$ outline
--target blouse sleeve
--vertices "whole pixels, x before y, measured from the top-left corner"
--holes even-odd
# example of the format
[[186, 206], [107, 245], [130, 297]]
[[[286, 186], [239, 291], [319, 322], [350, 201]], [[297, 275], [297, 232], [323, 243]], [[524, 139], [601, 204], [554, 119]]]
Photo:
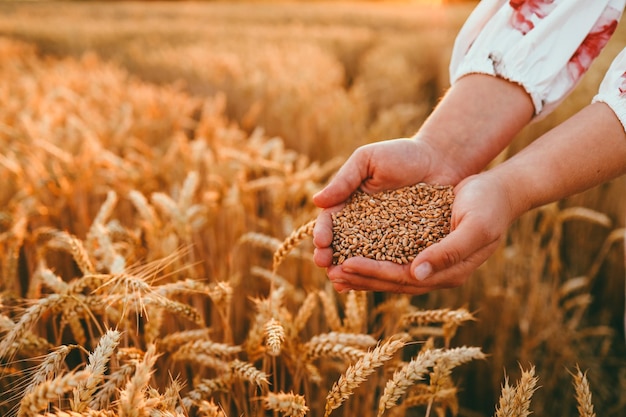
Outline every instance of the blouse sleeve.
[[450, 66], [451, 83], [470, 73], [481, 73], [497, 76], [519, 84], [528, 92], [534, 104], [536, 117], [548, 114], [571, 92], [614, 33], [625, 6], [626, 0], [482, 0], [476, 7], [458, 34], [453, 49]]
[[600, 86], [598, 94], [593, 98], [592, 102], [604, 102], [614, 111], [626, 132], [626, 47], [614, 60], [606, 74]]

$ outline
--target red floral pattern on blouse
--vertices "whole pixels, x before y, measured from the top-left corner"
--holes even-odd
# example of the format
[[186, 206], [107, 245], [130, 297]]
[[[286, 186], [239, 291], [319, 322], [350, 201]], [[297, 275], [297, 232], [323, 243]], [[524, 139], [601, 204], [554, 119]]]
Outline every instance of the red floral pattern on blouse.
[[534, 28], [534, 24], [532, 20], [534, 16], [541, 19], [548, 15], [551, 10], [555, 7], [554, 0], [510, 0], [509, 5], [515, 10], [511, 18], [511, 25], [525, 35]]
[[620, 96], [622, 96], [626, 95], [626, 71], [621, 75], [622, 82], [619, 88]]
[[612, 35], [616, 30], [621, 14], [619, 10], [609, 7], [604, 12], [582, 43], [578, 48], [568, 63], [567, 68], [572, 80], [578, 80], [588, 69], [594, 60], [600, 53], [609, 40]]

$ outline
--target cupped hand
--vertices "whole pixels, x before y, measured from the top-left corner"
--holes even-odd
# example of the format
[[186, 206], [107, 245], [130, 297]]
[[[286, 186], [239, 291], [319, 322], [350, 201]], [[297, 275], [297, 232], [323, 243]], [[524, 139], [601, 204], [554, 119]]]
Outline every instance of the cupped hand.
[[[445, 238], [421, 252], [411, 264], [399, 265], [392, 262], [377, 261], [361, 257], [350, 258], [341, 264], [328, 266], [327, 273], [335, 289], [341, 292], [349, 290], [361, 290], [416, 294], [422, 294], [436, 289], [456, 287], [462, 285], [472, 273], [493, 254], [504, 236], [510, 224], [519, 214], [514, 210], [511, 197], [501, 180], [487, 172], [472, 176], [461, 182], [455, 189], [455, 201], [452, 208], [451, 233]], [[322, 245], [328, 237], [324, 231], [331, 216], [327, 211], [320, 215], [321, 223], [318, 239]], [[318, 250], [315, 256], [318, 264], [329, 260], [325, 251]]]
[[317, 265], [328, 269], [332, 264], [332, 223], [331, 214], [341, 209], [346, 200], [356, 191], [360, 190], [370, 194], [425, 182], [443, 184], [455, 184], [460, 180], [453, 166], [446, 168], [445, 155], [419, 139], [400, 138], [366, 145], [357, 149], [340, 169], [328, 185], [314, 196], [313, 200], [316, 205], [324, 209], [318, 217], [314, 231], [314, 243], [316, 247], [314, 258]]

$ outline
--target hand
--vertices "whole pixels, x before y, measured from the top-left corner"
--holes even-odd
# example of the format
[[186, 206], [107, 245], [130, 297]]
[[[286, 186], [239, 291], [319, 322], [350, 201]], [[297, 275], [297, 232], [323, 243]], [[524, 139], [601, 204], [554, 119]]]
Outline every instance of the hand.
[[[520, 214], [514, 210], [506, 188], [497, 177], [487, 172], [472, 176], [461, 182], [455, 189], [456, 196], [452, 211], [452, 232], [445, 238], [421, 252], [410, 265], [400, 265], [390, 262], [382, 262], [360, 257], [349, 258], [343, 264], [329, 267], [327, 273], [336, 291], [345, 291], [349, 289], [417, 294], [422, 294], [436, 289], [456, 287], [463, 284], [471, 274], [476, 269], [494, 252], [505, 234], [511, 222]], [[329, 219], [327, 211], [320, 216], [320, 221], [325, 222]], [[320, 234], [318, 241], [327, 236]], [[317, 259], [323, 254], [316, 254]]]
[[346, 200], [358, 189], [368, 193], [374, 193], [398, 188], [422, 182], [445, 184], [455, 184], [461, 177], [456, 171], [458, 166], [446, 167], [447, 159], [444, 151], [440, 151], [420, 140], [403, 138], [370, 144], [357, 149], [341, 168], [331, 182], [313, 198], [314, 203], [324, 209], [317, 219], [314, 235], [314, 243], [316, 247], [314, 258], [317, 265], [326, 268], [332, 266], [332, 224], [331, 213], [340, 210]]

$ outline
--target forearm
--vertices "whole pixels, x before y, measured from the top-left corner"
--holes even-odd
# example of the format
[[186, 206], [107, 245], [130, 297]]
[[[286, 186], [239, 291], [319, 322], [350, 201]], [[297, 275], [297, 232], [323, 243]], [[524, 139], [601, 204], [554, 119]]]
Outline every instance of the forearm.
[[604, 103], [595, 103], [585, 108], [568, 120], [539, 138], [515, 156], [487, 172], [495, 181], [502, 181], [511, 202], [511, 209], [516, 217], [528, 210], [578, 193], [615, 178], [626, 173], [626, 134], [622, 125], [612, 110]]
[[449, 90], [415, 136], [416, 141], [421, 141], [436, 150], [435, 154], [442, 156], [443, 160], [432, 163], [439, 163], [453, 171], [458, 180], [481, 171], [512, 141], [515, 136], [531, 119], [534, 113], [534, 109], [531, 99], [521, 86], [493, 76], [478, 74], [470, 74], [458, 80]]

